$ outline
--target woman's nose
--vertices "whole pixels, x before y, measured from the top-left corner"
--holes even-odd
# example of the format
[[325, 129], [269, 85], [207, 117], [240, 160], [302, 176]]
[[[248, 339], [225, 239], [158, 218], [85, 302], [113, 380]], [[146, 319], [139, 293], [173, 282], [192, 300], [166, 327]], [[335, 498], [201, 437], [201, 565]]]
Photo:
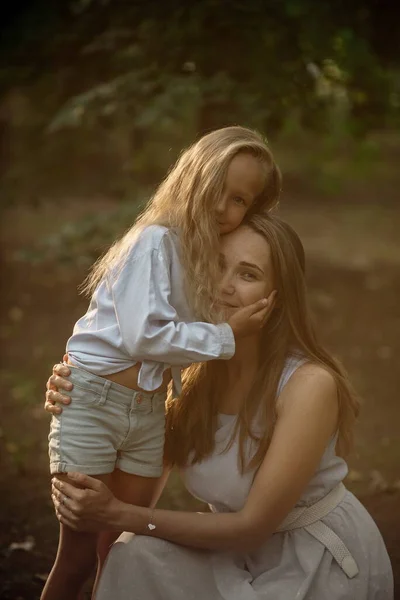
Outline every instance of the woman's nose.
[[220, 292], [223, 294], [231, 295], [233, 294], [235, 290], [232, 278], [229, 274], [230, 273], [225, 273], [222, 277], [221, 281], [220, 282]]

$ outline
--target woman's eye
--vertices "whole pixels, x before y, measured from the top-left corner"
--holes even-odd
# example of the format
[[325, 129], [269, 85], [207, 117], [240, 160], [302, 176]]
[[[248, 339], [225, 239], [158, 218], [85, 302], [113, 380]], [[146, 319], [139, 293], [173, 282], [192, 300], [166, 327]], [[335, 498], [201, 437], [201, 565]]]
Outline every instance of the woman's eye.
[[234, 202], [240, 205], [244, 205], [245, 206], [246, 204], [244, 199], [240, 197], [234, 197]]
[[253, 273], [249, 272], [243, 272], [242, 275], [243, 278], [247, 280], [251, 281], [256, 279], [256, 277]]

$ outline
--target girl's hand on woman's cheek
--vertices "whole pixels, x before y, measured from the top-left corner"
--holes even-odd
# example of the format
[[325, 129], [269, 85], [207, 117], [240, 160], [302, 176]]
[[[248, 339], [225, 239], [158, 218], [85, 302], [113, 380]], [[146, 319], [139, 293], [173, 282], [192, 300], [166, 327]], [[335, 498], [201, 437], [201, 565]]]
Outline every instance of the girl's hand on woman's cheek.
[[62, 411], [60, 404], [68, 405], [71, 400], [69, 396], [63, 393], [59, 390], [63, 390], [72, 391], [73, 385], [69, 380], [64, 378], [69, 376], [71, 372], [68, 366], [58, 362], [53, 368], [53, 372], [46, 385], [47, 389], [44, 408], [48, 412], [52, 414], [60, 414]]

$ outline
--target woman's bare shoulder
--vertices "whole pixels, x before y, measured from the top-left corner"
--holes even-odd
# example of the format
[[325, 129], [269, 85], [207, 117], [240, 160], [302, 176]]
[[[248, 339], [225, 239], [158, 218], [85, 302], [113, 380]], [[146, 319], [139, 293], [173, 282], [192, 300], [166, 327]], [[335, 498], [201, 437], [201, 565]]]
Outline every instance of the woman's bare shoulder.
[[332, 385], [336, 387], [335, 377], [329, 369], [323, 365], [312, 362], [306, 362], [297, 368], [290, 379], [295, 382], [304, 384], [307, 382], [311, 382], [315, 385], [327, 386]]
[[296, 369], [283, 389], [278, 399], [277, 406], [278, 411], [282, 410], [287, 403], [300, 402], [307, 404], [315, 402], [321, 402], [325, 403], [329, 400], [333, 405], [337, 405], [337, 384], [334, 376], [327, 367], [313, 362], [307, 362]]

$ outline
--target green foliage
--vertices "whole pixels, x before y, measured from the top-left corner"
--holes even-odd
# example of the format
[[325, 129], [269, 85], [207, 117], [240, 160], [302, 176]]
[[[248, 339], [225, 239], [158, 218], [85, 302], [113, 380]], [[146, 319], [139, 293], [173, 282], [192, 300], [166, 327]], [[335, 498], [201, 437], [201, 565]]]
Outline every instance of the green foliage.
[[[27, 113], [20, 117], [13, 98], [9, 100], [13, 135], [12, 155], [6, 175], [3, 202], [12, 202], [15, 197], [31, 199], [44, 195], [58, 197], [60, 193], [116, 195], [120, 198], [129, 197], [145, 186], [154, 184], [163, 176], [182, 148], [204, 131], [238, 122], [273, 136], [284, 130], [295, 113], [298, 128], [332, 138], [365, 134], [376, 127], [394, 126], [399, 123], [399, 80], [396, 68], [384, 68], [369, 42], [366, 8], [348, 7], [345, 27], [337, 3], [308, 0], [285, 0], [281, 2], [209, 0], [189, 3], [183, 0], [149, 1], [145, 3], [97, 0], [76, 0], [69, 4], [75, 19], [52, 37], [47, 63], [52, 64], [53, 56], [69, 56], [68, 63], [47, 69], [41, 65], [33, 81], [34, 70], [25, 69], [30, 84]], [[0, 74], [3, 84], [15, 71], [3, 70]]]
[[132, 225], [142, 206], [139, 202], [120, 203], [113, 211], [105, 211], [89, 215], [66, 222], [60, 229], [38, 241], [36, 246], [18, 250], [14, 255], [14, 259], [32, 264], [39, 264], [55, 260], [59, 265], [72, 266], [75, 270], [88, 268], [98, 257], [108, 247]]
[[175, 149], [192, 139], [199, 131], [227, 124], [240, 122], [264, 131], [273, 132], [280, 128], [288, 113], [297, 110], [306, 125], [327, 131], [334, 125], [326, 111], [327, 103], [316, 98], [313, 80], [306, 67], [310, 60], [321, 67], [326, 59], [330, 59], [343, 76], [343, 84], [349, 99], [350, 111], [347, 127], [359, 131], [382, 124], [382, 116], [390, 112], [390, 97], [391, 79], [380, 65], [365, 39], [349, 28], [342, 28], [334, 6], [302, 0], [287, 0], [267, 10], [264, 2], [218, 2], [207, 0], [200, 3], [167, 2], [164, 7], [150, 3], [147, 9], [137, 6], [126, 13], [128, 23], [135, 21], [135, 31], [111, 26], [84, 47], [84, 52], [106, 59], [110, 72], [119, 74], [101, 84], [97, 84], [67, 101], [56, 114], [48, 129], [55, 132], [65, 126], [114, 127], [122, 118], [132, 138], [140, 138], [140, 151], [145, 152], [148, 138], [153, 157], [152, 138], [166, 138], [165, 143]]

